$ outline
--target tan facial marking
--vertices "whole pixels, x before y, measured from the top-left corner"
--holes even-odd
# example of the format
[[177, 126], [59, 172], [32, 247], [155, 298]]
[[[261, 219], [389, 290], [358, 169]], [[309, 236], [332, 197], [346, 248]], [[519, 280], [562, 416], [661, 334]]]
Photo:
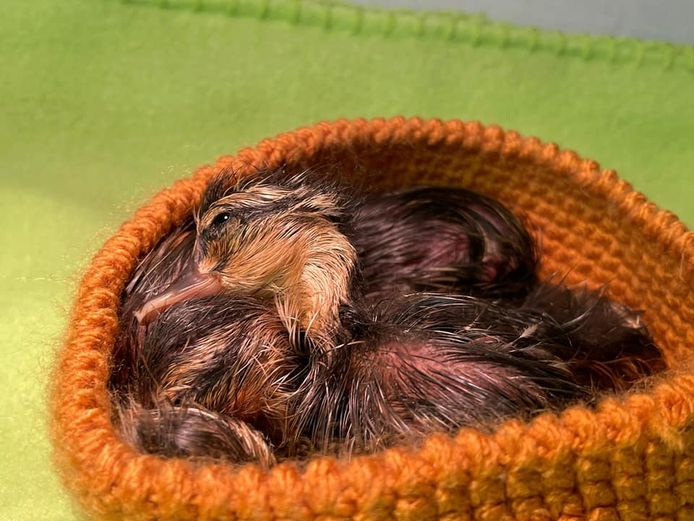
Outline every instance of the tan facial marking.
[[[321, 193], [301, 187], [290, 190], [282, 187], [257, 185], [248, 187], [243, 191], [229, 194], [214, 202], [198, 222], [199, 240], [205, 240], [204, 257], [199, 260], [198, 270], [202, 273], [217, 272], [225, 289], [275, 299], [286, 328], [293, 332], [298, 326], [309, 335], [327, 345], [338, 319], [339, 306], [349, 300], [349, 286], [356, 259], [356, 253], [352, 245], [329, 218], [341, 214], [338, 196], [331, 193]], [[230, 216], [218, 233], [206, 238], [204, 233], [221, 212], [228, 212]], [[238, 216], [249, 210], [264, 209], [269, 211], [241, 224]]]

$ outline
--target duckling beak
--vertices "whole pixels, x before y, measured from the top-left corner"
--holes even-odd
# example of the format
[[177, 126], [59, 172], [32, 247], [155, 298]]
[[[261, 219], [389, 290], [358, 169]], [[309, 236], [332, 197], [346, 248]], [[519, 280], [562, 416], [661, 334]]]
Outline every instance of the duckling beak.
[[222, 285], [217, 276], [211, 273], [200, 273], [196, 268], [190, 272], [186, 274], [173, 284], [163, 293], [145, 302], [134, 315], [141, 326], [145, 326], [155, 319], [159, 315], [172, 306], [186, 300], [219, 294], [223, 289]]

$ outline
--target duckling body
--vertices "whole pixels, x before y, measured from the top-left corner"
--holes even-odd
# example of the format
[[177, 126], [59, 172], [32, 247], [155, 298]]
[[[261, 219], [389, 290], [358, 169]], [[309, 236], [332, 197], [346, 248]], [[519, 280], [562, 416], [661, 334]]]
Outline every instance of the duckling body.
[[368, 197], [355, 211], [353, 240], [360, 260], [367, 293], [371, 299], [397, 292], [403, 294], [418, 291], [470, 294], [486, 297], [523, 297], [536, 282], [537, 261], [533, 243], [528, 233], [510, 211], [498, 203], [482, 195], [462, 189], [420, 187], [411, 189]]
[[124, 296], [122, 334], [114, 358], [111, 387], [119, 407], [121, 431], [140, 450], [170, 455], [225, 457], [237, 462], [258, 461], [270, 466], [278, 458], [299, 456], [311, 451], [341, 453], [368, 452], [436, 430], [450, 431], [465, 425], [482, 426], [497, 419], [559, 409], [574, 401], [593, 401], [598, 391], [620, 390], [661, 367], [659, 357], [636, 313], [590, 292], [576, 292], [536, 281], [536, 256], [531, 238], [513, 215], [495, 201], [464, 190], [423, 188], [365, 197], [305, 173], [294, 177], [272, 173], [235, 184], [221, 176], [211, 184], [197, 216], [177, 229], [143, 260]]

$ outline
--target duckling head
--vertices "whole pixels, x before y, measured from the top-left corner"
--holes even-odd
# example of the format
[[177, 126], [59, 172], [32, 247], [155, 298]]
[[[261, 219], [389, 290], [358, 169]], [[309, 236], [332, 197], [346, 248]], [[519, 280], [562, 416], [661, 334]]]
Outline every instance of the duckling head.
[[328, 183], [310, 182], [304, 174], [285, 178], [274, 176], [259, 176], [231, 184], [228, 177], [220, 176], [210, 184], [195, 218], [196, 233], [192, 267], [164, 292], [145, 303], [135, 314], [141, 324], [145, 324], [169, 307], [184, 300], [222, 293], [252, 295], [257, 298], [275, 300], [279, 314], [290, 331], [300, 331], [313, 340], [327, 340], [337, 325], [340, 305], [349, 302], [350, 284], [356, 261], [356, 251], [342, 230], [348, 218], [344, 196]]

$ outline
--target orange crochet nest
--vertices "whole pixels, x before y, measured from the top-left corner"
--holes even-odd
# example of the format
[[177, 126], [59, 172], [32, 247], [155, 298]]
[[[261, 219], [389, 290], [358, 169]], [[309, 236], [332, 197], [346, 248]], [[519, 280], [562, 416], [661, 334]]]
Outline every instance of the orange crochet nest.
[[[278, 136], [198, 170], [192, 178], [180, 181], [153, 198], [103, 246], [90, 264], [79, 289], [66, 340], [56, 369], [53, 396], [53, 431], [57, 460], [65, 481], [89, 514], [99, 519], [178, 520], [324, 520], [533, 519], [593, 520], [694, 519], [694, 371], [684, 366], [694, 345], [694, 237], [674, 215], [658, 209], [613, 173], [556, 146], [477, 123], [395, 118], [324, 123]], [[466, 428], [455, 436], [431, 435], [419, 449], [396, 448], [348, 462], [320, 456], [301, 467], [287, 462], [266, 471], [254, 465], [203, 464], [139, 454], [120, 440], [111, 423], [111, 408], [106, 386], [118, 320], [119, 295], [140, 257], [193, 209], [211, 177], [224, 168], [245, 175], [258, 166], [304, 168], [316, 165], [332, 165], [351, 176], [367, 175], [380, 188], [421, 184], [467, 187], [495, 197], [524, 217], [542, 243], [542, 274], [567, 273], [568, 284], [587, 280], [593, 288], [607, 284], [611, 297], [643, 311], [643, 316], [671, 369], [646, 390], [602, 401], [595, 411], [576, 406], [559, 415], [543, 414], [530, 423], [509, 420], [490, 435]]]

